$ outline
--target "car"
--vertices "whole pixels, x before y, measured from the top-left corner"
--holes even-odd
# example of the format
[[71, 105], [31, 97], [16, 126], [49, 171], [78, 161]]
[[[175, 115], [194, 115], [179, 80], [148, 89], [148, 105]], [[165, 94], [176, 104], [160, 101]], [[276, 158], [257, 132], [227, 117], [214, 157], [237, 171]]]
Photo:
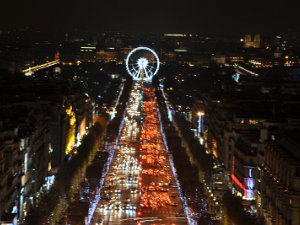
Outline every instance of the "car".
[[121, 208], [121, 203], [120, 205], [119, 203], [115, 205], [115, 210], [120, 210]]
[[135, 194], [139, 191], [135, 188], [132, 188], [130, 191], [131, 194]]
[[133, 205], [132, 205], [128, 207], [132, 210], [136, 210], [137, 207]]
[[112, 208], [112, 204], [109, 204], [106, 206], [106, 210], [111, 210]]
[[171, 205], [174, 207], [177, 207], [178, 204], [175, 202], [174, 201]]
[[119, 189], [115, 189], [115, 193], [120, 194], [121, 194], [121, 190]]

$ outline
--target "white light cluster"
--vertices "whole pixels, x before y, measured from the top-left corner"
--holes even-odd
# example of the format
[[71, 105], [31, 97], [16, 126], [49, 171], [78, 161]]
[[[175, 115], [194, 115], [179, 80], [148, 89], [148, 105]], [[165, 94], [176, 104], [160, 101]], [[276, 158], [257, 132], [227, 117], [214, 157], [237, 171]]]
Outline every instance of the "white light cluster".
[[114, 142], [113, 145], [108, 147], [107, 150], [109, 154], [108, 160], [102, 172], [102, 177], [100, 181], [99, 187], [95, 196], [94, 200], [91, 201], [88, 215], [88, 219], [86, 223], [87, 225], [91, 224], [92, 219], [100, 199], [100, 195], [104, 184], [104, 179], [106, 176], [109, 170], [112, 160], [114, 156], [115, 151], [117, 147], [118, 146], [122, 128], [123, 128], [126, 109], [124, 111], [123, 118], [120, 125], [118, 132], [118, 135], [115, 140], [115, 144]]
[[176, 184], [178, 188], [179, 194], [180, 197], [183, 204], [185, 214], [186, 214], [188, 221], [189, 224], [192, 225], [196, 225], [197, 223], [191, 216], [191, 212], [188, 205], [186, 197], [183, 194], [182, 189], [181, 191], [181, 186], [178, 179], [176, 169], [173, 161], [173, 157], [170, 153], [169, 151], [167, 142], [165, 134], [163, 128], [163, 124], [162, 124], [160, 112], [158, 110], [158, 116], [160, 123], [160, 127], [161, 133], [163, 137], [164, 144], [169, 156], [169, 159], [171, 167]]

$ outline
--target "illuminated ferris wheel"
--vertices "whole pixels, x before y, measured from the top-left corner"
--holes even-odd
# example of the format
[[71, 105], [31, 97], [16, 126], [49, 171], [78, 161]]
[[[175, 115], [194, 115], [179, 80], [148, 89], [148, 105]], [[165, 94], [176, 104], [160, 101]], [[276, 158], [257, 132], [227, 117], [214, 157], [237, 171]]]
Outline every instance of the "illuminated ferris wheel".
[[151, 49], [147, 47], [138, 47], [134, 49], [133, 49], [128, 55], [126, 59], [126, 67], [127, 71], [133, 78], [135, 80], [151, 81], [153, 76], [156, 75], [159, 69], [159, 63], [160, 65], [159, 59], [156, 53]]

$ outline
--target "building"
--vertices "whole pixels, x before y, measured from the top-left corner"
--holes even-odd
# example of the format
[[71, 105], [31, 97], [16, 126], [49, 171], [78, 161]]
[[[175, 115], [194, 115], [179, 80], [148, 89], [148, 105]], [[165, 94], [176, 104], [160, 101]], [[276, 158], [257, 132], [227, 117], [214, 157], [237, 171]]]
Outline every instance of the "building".
[[260, 139], [260, 130], [254, 130], [252, 131], [244, 131], [240, 133], [233, 135], [236, 137], [232, 139], [232, 147], [231, 168], [231, 172], [232, 192], [236, 194], [246, 200], [255, 200], [257, 191], [257, 168], [258, 164], [257, 157], [261, 144]]
[[300, 135], [300, 131], [288, 131], [281, 135], [271, 137], [266, 144], [264, 162], [262, 166], [261, 205], [263, 210], [262, 212], [267, 224], [286, 225], [296, 225], [300, 224], [300, 144], [299, 140]]
[[34, 202], [43, 189], [43, 185], [45, 184], [51, 168], [49, 142], [49, 131], [45, 122], [44, 116], [42, 111], [38, 111], [34, 109], [27, 109], [26, 106], [19, 105], [17, 106], [6, 106], [1, 108], [0, 147], [0, 154], [1, 158], [0, 163], [1, 182], [0, 189], [0, 221], [16, 224], [16, 220], [22, 220], [26, 214], [27, 211]]
[[20, 75], [12, 76], [8, 75], [4, 75], [0, 83], [0, 186], [0, 224], [4, 223], [15, 224], [23, 219], [31, 206], [35, 204], [37, 199], [42, 192], [50, 188], [54, 180], [54, 176], [59, 169], [71, 154], [69, 154], [74, 148], [80, 144], [80, 140], [86, 134], [86, 130], [93, 124], [95, 111], [94, 104], [88, 95], [82, 91], [79, 87], [74, 87], [71, 92], [66, 83], [59, 81], [48, 80], [36, 82], [35, 78]]
[[244, 44], [244, 48], [260, 48], [260, 45], [261, 39], [259, 34], [254, 35], [253, 39], [252, 40], [252, 36], [248, 34], [246, 36], [245, 34]]
[[[191, 113], [193, 128], [201, 131], [199, 140], [203, 139], [205, 150], [213, 155], [218, 166], [223, 171], [222, 181], [233, 193], [241, 198], [244, 206], [250, 213], [264, 216], [269, 224], [296, 224], [300, 221], [293, 222], [291, 218], [298, 217], [297, 212], [299, 205], [299, 199], [293, 196], [297, 191], [297, 177], [289, 178], [294, 180], [292, 186], [291, 193], [285, 193], [284, 189], [275, 190], [277, 183], [270, 174], [275, 172], [268, 172], [260, 165], [265, 165], [266, 155], [270, 148], [270, 140], [278, 141], [278, 135], [284, 131], [300, 129], [299, 115], [300, 111], [299, 92], [298, 67], [282, 69], [262, 69], [258, 76], [241, 76], [239, 82], [224, 83], [219, 90], [211, 90], [208, 94], [201, 93], [194, 97]], [[295, 160], [287, 161], [282, 168], [294, 173], [295, 167], [296, 157], [291, 157]], [[291, 144], [287, 142], [282, 145], [283, 152], [287, 152], [286, 148], [291, 148]], [[295, 146], [293, 150], [288, 150], [295, 154], [299, 150]], [[289, 206], [288, 198], [292, 198], [292, 206]]]

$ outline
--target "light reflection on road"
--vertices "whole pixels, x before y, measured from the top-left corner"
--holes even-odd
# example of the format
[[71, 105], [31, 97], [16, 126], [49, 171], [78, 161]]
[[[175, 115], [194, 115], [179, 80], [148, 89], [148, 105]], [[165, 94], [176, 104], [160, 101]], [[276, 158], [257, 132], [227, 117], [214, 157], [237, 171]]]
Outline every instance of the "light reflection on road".
[[159, 125], [159, 121], [157, 115], [157, 107], [154, 98], [154, 92], [153, 88], [144, 86], [140, 83], [135, 83], [131, 92], [126, 113], [124, 126], [122, 130], [118, 146], [116, 150], [115, 155], [105, 179], [105, 183], [101, 192], [101, 199], [98, 204], [91, 224], [188, 224], [183, 212], [182, 204], [178, 195], [176, 184], [171, 172], [167, 154], [164, 147]]

